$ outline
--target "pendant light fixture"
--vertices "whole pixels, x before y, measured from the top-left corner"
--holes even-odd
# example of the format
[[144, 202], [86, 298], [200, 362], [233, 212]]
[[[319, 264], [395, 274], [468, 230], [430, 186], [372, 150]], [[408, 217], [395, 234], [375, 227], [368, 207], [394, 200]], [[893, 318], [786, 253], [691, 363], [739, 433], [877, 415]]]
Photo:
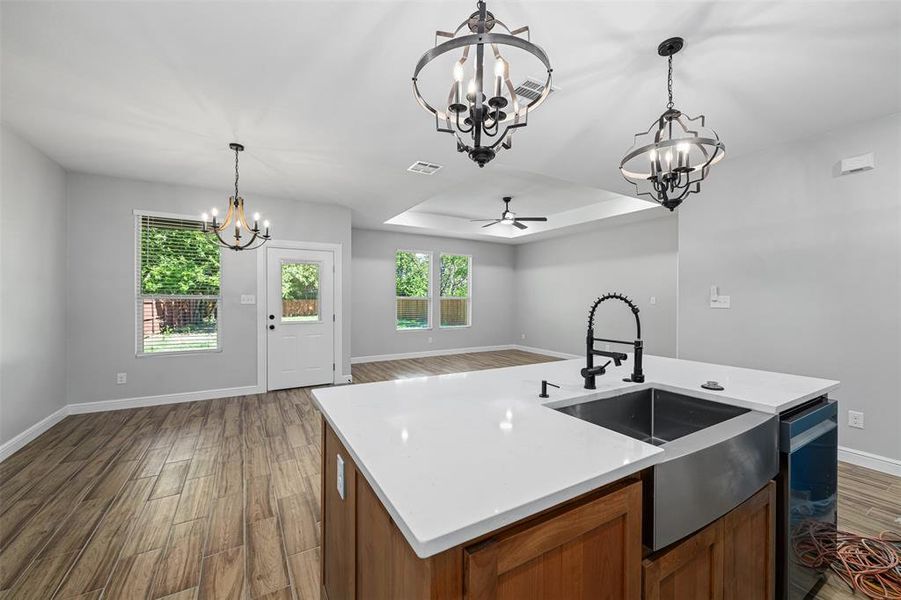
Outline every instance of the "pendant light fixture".
[[633, 146], [621, 161], [620, 170], [626, 180], [634, 184], [639, 195], [649, 197], [672, 211], [690, 194], [700, 191], [701, 182], [707, 177], [710, 167], [725, 156], [725, 146], [715, 131], [706, 127], [704, 115], [692, 118], [674, 108], [672, 68], [673, 56], [683, 48], [684, 40], [680, 37], [673, 37], [662, 42], [658, 47], [658, 54], [668, 59], [668, 76], [667, 80], [668, 98], [667, 109], [646, 131], [635, 134]]
[[[551, 67], [548, 57], [540, 47], [530, 42], [528, 26], [512, 30], [488, 11], [484, 1], [479, 0], [475, 11], [452, 32], [436, 31], [436, 46], [424, 53], [415, 66], [413, 77], [413, 94], [420, 105], [435, 117], [437, 131], [452, 134], [456, 138], [458, 152], [464, 152], [481, 167], [490, 162], [501, 148], [511, 148], [514, 129], [526, 126], [529, 113], [543, 103], [551, 90]], [[439, 56], [454, 50], [460, 51], [460, 58], [453, 64], [451, 84], [445, 101], [436, 101], [434, 106], [422, 96], [419, 86], [419, 77], [424, 68]], [[529, 89], [521, 101], [510, 77], [510, 63], [502, 52], [512, 48], [522, 50], [537, 58], [546, 69], [547, 78], [544, 84], [529, 80]], [[438, 38], [446, 38], [442, 43], [437, 43]]]
[[263, 222], [263, 229], [260, 228], [260, 216], [258, 212], [253, 214], [252, 226], [246, 219], [244, 205], [244, 200], [239, 194], [238, 186], [239, 178], [239, 153], [244, 150], [244, 146], [238, 143], [230, 143], [229, 148], [235, 152], [235, 167], [234, 196], [229, 198], [229, 205], [224, 220], [220, 223], [218, 219], [218, 211], [215, 207], [211, 210], [212, 220], [210, 225], [208, 213], [202, 215], [204, 232], [216, 235], [221, 245], [236, 251], [258, 248], [270, 239], [270, 224], [268, 220]]

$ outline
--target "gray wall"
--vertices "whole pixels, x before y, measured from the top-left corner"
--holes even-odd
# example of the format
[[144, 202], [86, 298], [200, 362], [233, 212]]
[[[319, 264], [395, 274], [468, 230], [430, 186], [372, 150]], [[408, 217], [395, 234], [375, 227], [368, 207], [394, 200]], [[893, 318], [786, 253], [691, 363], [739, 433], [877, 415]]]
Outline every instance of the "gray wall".
[[[82, 174], [68, 175], [69, 238], [68, 288], [69, 292], [69, 401], [74, 403], [256, 385], [257, 375], [257, 337], [256, 306], [239, 304], [241, 294], [257, 294], [256, 252], [236, 253], [225, 249], [222, 254], [222, 352], [181, 356], [135, 357], [135, 234], [133, 209], [197, 215], [213, 206], [224, 207], [229, 189], [212, 190]], [[274, 239], [343, 243], [344, 293], [343, 373], [349, 373], [351, 297], [350, 262], [351, 258], [350, 211], [341, 206], [259, 197], [247, 191], [249, 206], [272, 221]], [[116, 372], [128, 373], [128, 383], [120, 386], [115, 383]]]
[[[516, 257], [516, 319], [514, 336], [519, 344], [577, 354], [583, 354], [588, 309], [595, 298], [605, 292], [618, 291], [626, 294], [639, 304], [646, 353], [674, 357], [676, 349], [676, 267], [678, 244], [677, 215], [661, 212], [654, 218], [630, 222], [626, 219], [600, 226], [593, 230], [518, 246]], [[635, 336], [634, 319], [626, 306], [618, 301], [608, 301], [600, 306], [596, 315], [596, 335], [632, 341]], [[650, 305], [650, 296], [656, 297], [656, 304]]]
[[[353, 229], [353, 287], [357, 292], [353, 299], [353, 324], [352, 344], [354, 357], [507, 344], [512, 343], [514, 300], [514, 247], [505, 245], [447, 238]], [[433, 279], [438, 277], [438, 257], [441, 252], [472, 255], [472, 327], [443, 329], [438, 326], [438, 297], [433, 297], [433, 326], [431, 330], [397, 331], [395, 327], [395, 254], [397, 249], [423, 250], [433, 252]]]
[[2, 185], [0, 189], [0, 445], [66, 405], [66, 174], [62, 168], [5, 126], [0, 126], [0, 153], [2, 157]]
[[[901, 152], [901, 120], [897, 114], [748, 156], [729, 158], [716, 166], [703, 192], [679, 209], [679, 354], [685, 358], [840, 379], [840, 444], [901, 460], [901, 263]], [[834, 168], [841, 158], [874, 151], [878, 167], [872, 171], [838, 177]], [[732, 309], [709, 309], [709, 285], [719, 284], [721, 294], [731, 295]], [[847, 409], [865, 411], [865, 430], [847, 428]]]

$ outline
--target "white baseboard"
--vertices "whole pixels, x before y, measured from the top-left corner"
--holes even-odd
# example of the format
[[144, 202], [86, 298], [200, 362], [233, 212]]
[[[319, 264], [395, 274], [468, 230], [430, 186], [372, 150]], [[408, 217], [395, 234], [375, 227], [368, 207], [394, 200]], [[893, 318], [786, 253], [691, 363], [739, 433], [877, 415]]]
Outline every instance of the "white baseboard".
[[0, 463], [19, 450], [59, 422], [69, 414], [69, 406], [64, 406], [17, 435], [0, 446]]
[[582, 356], [580, 355], [568, 353], [545, 349], [520, 345], [513, 345], [513, 348], [521, 351], [566, 359], [571, 359], [582, 358]]
[[355, 357], [351, 358], [351, 364], [355, 364], [371, 362], [378, 362], [407, 359], [448, 355], [479, 352], [497, 351], [514, 349], [514, 345], [506, 345], [488, 346], [442, 349], [405, 353], [376, 355]]
[[518, 350], [538, 354], [568, 359], [579, 358], [579, 355], [513, 344], [487, 346], [452, 348], [393, 354], [388, 354], [352, 357], [351, 364], [409, 359], [470, 353], [510, 350]]
[[843, 462], [870, 469], [898, 477], [901, 477], [901, 460], [898, 460], [855, 449], [839, 446], [838, 453], [838, 459]]
[[249, 395], [263, 393], [257, 385], [237, 387], [150, 396], [68, 404], [69, 414], [77, 414], [99, 412], [179, 403], [214, 399], [218, 398]]

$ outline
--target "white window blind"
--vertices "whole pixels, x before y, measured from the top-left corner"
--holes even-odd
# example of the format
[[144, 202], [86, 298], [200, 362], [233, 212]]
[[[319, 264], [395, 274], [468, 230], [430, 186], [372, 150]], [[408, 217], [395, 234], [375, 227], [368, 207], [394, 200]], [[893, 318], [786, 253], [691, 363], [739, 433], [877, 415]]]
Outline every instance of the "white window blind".
[[137, 256], [136, 275], [137, 355], [153, 355], [184, 352], [216, 351], [220, 349], [219, 321], [220, 303], [220, 248], [216, 238], [204, 233], [200, 221], [139, 214], [136, 218]]

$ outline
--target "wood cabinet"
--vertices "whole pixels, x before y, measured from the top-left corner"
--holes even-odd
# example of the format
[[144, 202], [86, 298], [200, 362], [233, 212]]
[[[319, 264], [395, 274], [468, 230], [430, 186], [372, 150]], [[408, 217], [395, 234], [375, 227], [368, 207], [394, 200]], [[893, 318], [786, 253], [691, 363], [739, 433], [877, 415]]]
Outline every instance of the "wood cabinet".
[[753, 496], [724, 517], [724, 600], [773, 600], [775, 592], [775, 530], [776, 486], [774, 482], [770, 483]]
[[717, 521], [689, 537], [645, 559], [642, 566], [643, 596], [644, 600], [771, 600], [774, 596], [775, 541], [775, 482], [770, 483], [741, 505]]
[[[323, 423], [322, 516], [322, 579], [324, 600], [513, 600], [546, 599], [639, 600], [641, 592], [641, 481], [636, 477], [626, 479], [426, 559], [417, 557], [331, 428]], [[344, 464], [345, 492], [343, 499], [337, 489], [337, 464], [339, 454]]]
[[464, 552], [465, 600], [574, 600], [583, 598], [619, 600], [638, 599], [640, 595], [641, 525], [641, 484], [636, 482], [601, 497], [519, 530], [498, 536], [475, 546], [467, 547]]
[[648, 600], [723, 600], [723, 524], [721, 519], [689, 537], [664, 550], [643, 562], [643, 599]]

